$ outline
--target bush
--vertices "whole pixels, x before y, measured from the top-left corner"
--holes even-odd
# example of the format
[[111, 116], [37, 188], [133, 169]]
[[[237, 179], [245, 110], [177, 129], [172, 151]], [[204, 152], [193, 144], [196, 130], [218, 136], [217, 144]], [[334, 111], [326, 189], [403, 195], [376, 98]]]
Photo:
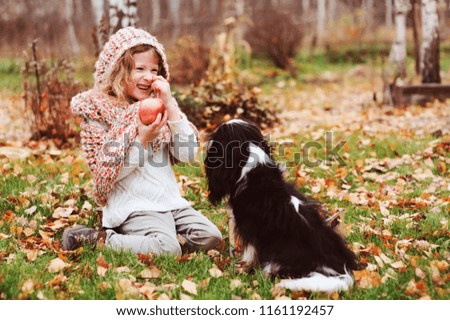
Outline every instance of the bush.
[[236, 39], [235, 35], [236, 27], [236, 21], [232, 18], [226, 20], [226, 26], [227, 32], [223, 32], [217, 35], [215, 42], [209, 56], [209, 66], [206, 74], [206, 78], [197, 85], [193, 87], [188, 95], [178, 95], [177, 99], [183, 110], [194, 124], [200, 128], [204, 128], [209, 131], [214, 129], [222, 123], [234, 118], [238, 118], [248, 120], [254, 122], [262, 128], [272, 127], [278, 120], [276, 115], [277, 111], [274, 105], [267, 99], [262, 98], [260, 89], [256, 87], [251, 88], [239, 82], [237, 63], [240, 57], [238, 51], [239, 44]]
[[199, 128], [203, 128], [210, 132], [222, 123], [235, 118], [239, 118], [253, 122], [258, 125], [263, 129], [272, 127], [279, 121], [276, 115], [276, 109], [270, 101], [261, 97], [261, 90], [256, 87], [250, 89], [243, 85], [224, 81], [219, 82], [204, 82], [199, 86], [193, 88], [189, 94], [177, 94], [176, 98], [179, 102], [182, 109], [193, 123]]
[[288, 71], [295, 76], [296, 72], [294, 66], [294, 59], [300, 47], [303, 37], [303, 33], [300, 25], [294, 23], [290, 14], [279, 12], [272, 10], [261, 10], [252, 15], [253, 22], [252, 26], [248, 28], [245, 34], [245, 38], [251, 46], [253, 51], [257, 53], [267, 53], [278, 67]]
[[209, 62], [209, 49], [202, 44], [198, 39], [192, 36], [186, 36], [177, 40], [175, 44], [168, 49], [168, 53], [170, 62], [171, 80], [173, 83], [185, 85], [192, 84], [199, 84], [202, 78], [204, 78]]
[[70, 100], [79, 90], [79, 86], [74, 80], [74, 69], [70, 62], [63, 60], [53, 62], [50, 66], [44, 61], [37, 59], [35, 42], [33, 42], [32, 50], [32, 57], [26, 56], [25, 64], [21, 71], [22, 77], [23, 97], [25, 104], [25, 109], [30, 123], [32, 135], [31, 140], [38, 140], [44, 138], [54, 139], [57, 145], [61, 145], [67, 142], [71, 138], [76, 136], [76, 132], [74, 129], [74, 118], [70, 110]]

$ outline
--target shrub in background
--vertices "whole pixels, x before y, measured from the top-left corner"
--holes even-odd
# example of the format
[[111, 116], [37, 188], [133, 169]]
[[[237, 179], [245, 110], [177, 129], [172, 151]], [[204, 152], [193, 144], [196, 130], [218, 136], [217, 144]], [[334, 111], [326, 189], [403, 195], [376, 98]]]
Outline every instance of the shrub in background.
[[214, 129], [222, 123], [234, 118], [246, 119], [255, 123], [262, 128], [272, 127], [278, 121], [276, 108], [272, 102], [262, 97], [260, 88], [254, 87], [249, 87], [239, 81], [239, 71], [237, 65], [242, 53], [239, 52], [240, 44], [236, 36], [237, 24], [235, 18], [227, 18], [225, 22], [226, 31], [216, 35], [214, 44], [209, 55], [209, 64], [205, 79], [201, 80], [199, 84], [193, 87], [188, 94], [178, 94], [176, 98], [183, 110], [196, 125], [209, 131]]
[[246, 30], [245, 37], [254, 52], [259, 53], [267, 53], [277, 66], [288, 71], [294, 76], [296, 76], [294, 61], [295, 56], [300, 48], [303, 37], [303, 32], [300, 24], [295, 24], [290, 14], [271, 10], [262, 10], [255, 12], [252, 16], [252, 25]]
[[192, 84], [199, 84], [202, 78], [204, 78], [209, 64], [209, 49], [200, 42], [199, 39], [193, 36], [185, 36], [180, 38], [172, 45], [167, 49], [170, 63], [171, 79], [173, 83], [184, 85]]
[[22, 78], [23, 96], [25, 104], [25, 108], [30, 125], [32, 135], [30, 140], [38, 140], [44, 138], [53, 139], [58, 147], [69, 141], [69, 139], [77, 136], [75, 129], [75, 121], [70, 109], [70, 100], [80, 89], [78, 84], [74, 79], [74, 69], [71, 63], [65, 60], [56, 61], [49, 64], [42, 60], [37, 60], [36, 47], [36, 42], [33, 42], [32, 49], [32, 56], [25, 55], [25, 64], [21, 71]]

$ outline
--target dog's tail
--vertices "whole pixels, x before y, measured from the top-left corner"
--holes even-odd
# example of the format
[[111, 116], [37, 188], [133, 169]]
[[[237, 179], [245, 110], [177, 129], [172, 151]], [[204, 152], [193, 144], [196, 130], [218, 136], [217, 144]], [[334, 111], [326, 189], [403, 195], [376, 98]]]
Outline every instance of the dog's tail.
[[302, 291], [300, 290], [311, 291], [320, 291], [325, 292], [330, 294], [335, 292], [348, 290], [353, 284], [353, 279], [346, 269], [346, 271], [344, 274], [340, 274], [333, 270], [329, 268], [322, 268], [321, 272], [312, 272], [307, 276], [303, 278], [293, 279], [289, 279], [281, 280], [276, 286], [284, 287], [284, 288], [296, 291]]

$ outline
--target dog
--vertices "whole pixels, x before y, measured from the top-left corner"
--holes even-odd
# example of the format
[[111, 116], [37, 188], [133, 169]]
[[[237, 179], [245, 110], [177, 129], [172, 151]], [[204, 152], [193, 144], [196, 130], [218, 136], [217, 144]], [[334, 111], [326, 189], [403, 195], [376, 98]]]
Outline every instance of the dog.
[[283, 178], [283, 171], [273, 158], [272, 149], [256, 125], [239, 119], [235, 119], [223, 124], [208, 136], [208, 146], [204, 163], [210, 202], [216, 205], [225, 197], [235, 220], [235, 233], [243, 248], [242, 261], [247, 270], [251, 270], [259, 265], [264, 273], [272, 277], [288, 278], [281, 281], [276, 285], [293, 290], [322, 291], [330, 293], [348, 289], [353, 285], [352, 270], [357, 270], [356, 256], [347, 246], [342, 236], [326, 223], [320, 212], [320, 204], [309, 199]]

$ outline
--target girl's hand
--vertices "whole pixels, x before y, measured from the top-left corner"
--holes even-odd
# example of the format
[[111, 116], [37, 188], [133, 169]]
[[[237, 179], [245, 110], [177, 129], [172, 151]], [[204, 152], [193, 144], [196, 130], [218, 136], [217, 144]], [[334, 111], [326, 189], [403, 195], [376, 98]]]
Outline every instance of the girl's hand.
[[138, 127], [138, 138], [139, 142], [143, 145], [146, 150], [149, 143], [153, 141], [160, 134], [161, 130], [166, 123], [167, 122], [168, 112], [164, 112], [164, 114], [159, 114], [154, 122], [148, 125], [143, 124], [140, 119], [139, 114], [136, 115]]
[[168, 120], [173, 121], [179, 120], [181, 116], [180, 117], [181, 112], [176, 102], [171, 93], [170, 85], [168, 81], [164, 77], [160, 76], [156, 76], [153, 81], [151, 88], [154, 93], [164, 102], [166, 108]]

